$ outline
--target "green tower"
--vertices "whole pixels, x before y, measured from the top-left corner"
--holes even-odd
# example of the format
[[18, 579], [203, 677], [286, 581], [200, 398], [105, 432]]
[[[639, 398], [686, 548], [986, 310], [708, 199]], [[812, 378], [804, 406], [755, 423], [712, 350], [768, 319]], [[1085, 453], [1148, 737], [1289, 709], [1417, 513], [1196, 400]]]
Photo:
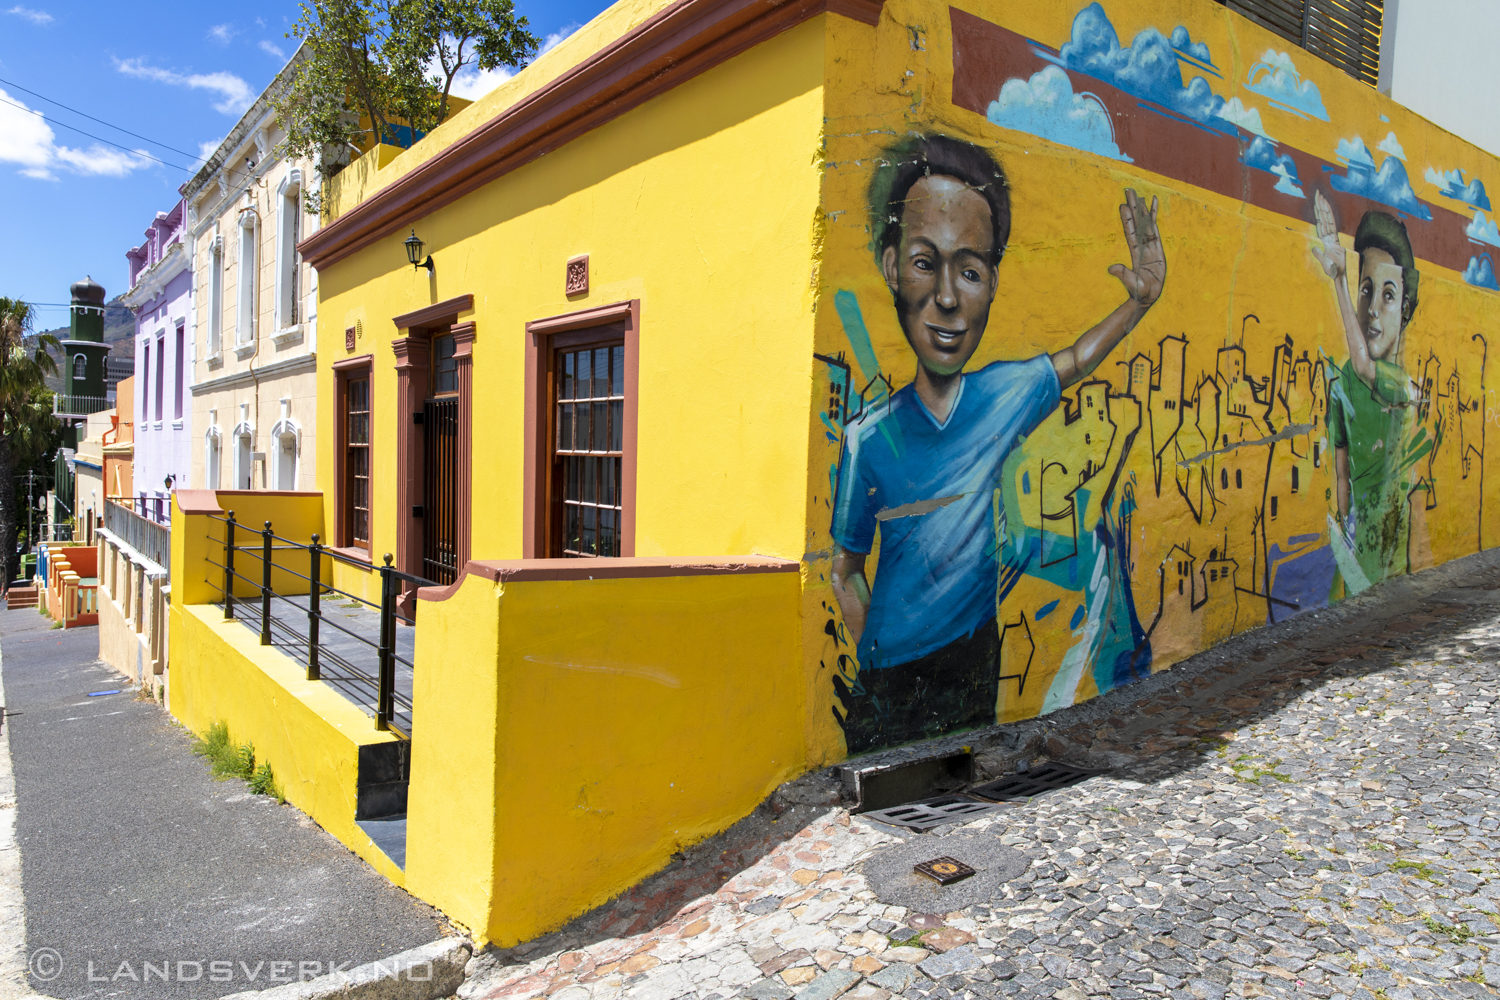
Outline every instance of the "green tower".
[[105, 289], [89, 277], [72, 285], [69, 337], [60, 341], [63, 352], [60, 362], [62, 387], [55, 405], [56, 416], [65, 424], [62, 444], [55, 462], [53, 522], [62, 525], [72, 520], [75, 512], [74, 474], [70, 462], [81, 438], [80, 430], [90, 414], [108, 409], [111, 404], [106, 397], [105, 359], [110, 350], [103, 340]]
[[105, 409], [105, 360], [110, 348], [103, 342], [105, 289], [89, 277], [71, 286], [71, 308], [69, 338], [61, 341], [64, 352], [65, 370], [62, 374], [65, 393], [72, 405], [68, 411], [85, 415]]

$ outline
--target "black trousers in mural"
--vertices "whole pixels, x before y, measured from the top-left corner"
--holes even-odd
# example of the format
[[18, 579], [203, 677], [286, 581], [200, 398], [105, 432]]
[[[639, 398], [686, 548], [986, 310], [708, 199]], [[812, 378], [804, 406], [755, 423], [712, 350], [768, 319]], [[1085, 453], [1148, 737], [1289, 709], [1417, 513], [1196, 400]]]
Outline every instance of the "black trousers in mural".
[[996, 622], [992, 619], [967, 636], [920, 658], [890, 667], [861, 669], [853, 689], [835, 677], [836, 688], [846, 714], [840, 721], [851, 754], [932, 737], [954, 730], [994, 724], [998, 694], [1000, 657], [1000, 639]]

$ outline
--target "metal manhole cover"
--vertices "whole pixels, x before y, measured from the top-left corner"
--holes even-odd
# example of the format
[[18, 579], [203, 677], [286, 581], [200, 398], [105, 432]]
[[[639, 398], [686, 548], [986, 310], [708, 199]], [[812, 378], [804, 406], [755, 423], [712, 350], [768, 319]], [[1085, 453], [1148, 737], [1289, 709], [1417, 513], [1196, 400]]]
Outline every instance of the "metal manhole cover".
[[914, 865], [914, 871], [918, 874], [924, 875], [935, 880], [938, 884], [946, 886], [977, 874], [973, 867], [951, 857], [944, 856]]
[[887, 824], [923, 831], [947, 824], [966, 821], [980, 814], [999, 809], [994, 803], [982, 802], [959, 796], [944, 796], [938, 798], [862, 813], [863, 817]]
[[1086, 770], [1052, 762], [1047, 762], [1029, 771], [1004, 778], [970, 789], [968, 793], [992, 802], [1008, 801], [1033, 797], [1046, 792], [1073, 785], [1107, 772], [1100, 770]]

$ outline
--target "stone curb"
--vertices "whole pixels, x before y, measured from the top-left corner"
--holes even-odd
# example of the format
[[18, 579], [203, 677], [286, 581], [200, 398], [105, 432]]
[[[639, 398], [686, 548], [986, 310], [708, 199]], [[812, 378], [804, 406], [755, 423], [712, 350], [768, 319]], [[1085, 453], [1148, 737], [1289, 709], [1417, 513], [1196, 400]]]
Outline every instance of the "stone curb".
[[461, 937], [448, 937], [353, 969], [259, 991], [246, 991], [226, 996], [221, 1000], [435, 1000], [452, 996], [464, 980], [464, 970], [472, 951], [471, 941]]

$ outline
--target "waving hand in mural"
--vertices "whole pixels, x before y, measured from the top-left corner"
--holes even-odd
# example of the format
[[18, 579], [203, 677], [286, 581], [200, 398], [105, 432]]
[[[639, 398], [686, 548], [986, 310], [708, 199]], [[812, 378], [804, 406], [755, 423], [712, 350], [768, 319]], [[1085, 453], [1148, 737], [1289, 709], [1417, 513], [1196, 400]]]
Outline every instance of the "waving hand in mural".
[[1108, 269], [1125, 287], [1128, 298], [1102, 321], [1087, 331], [1072, 345], [1051, 356], [1061, 386], [1065, 388], [1085, 378], [1139, 322], [1161, 295], [1166, 281], [1166, 259], [1157, 224], [1158, 202], [1153, 196], [1149, 213], [1134, 189], [1126, 189], [1124, 202], [1119, 210], [1131, 259], [1130, 268], [1118, 263]]

